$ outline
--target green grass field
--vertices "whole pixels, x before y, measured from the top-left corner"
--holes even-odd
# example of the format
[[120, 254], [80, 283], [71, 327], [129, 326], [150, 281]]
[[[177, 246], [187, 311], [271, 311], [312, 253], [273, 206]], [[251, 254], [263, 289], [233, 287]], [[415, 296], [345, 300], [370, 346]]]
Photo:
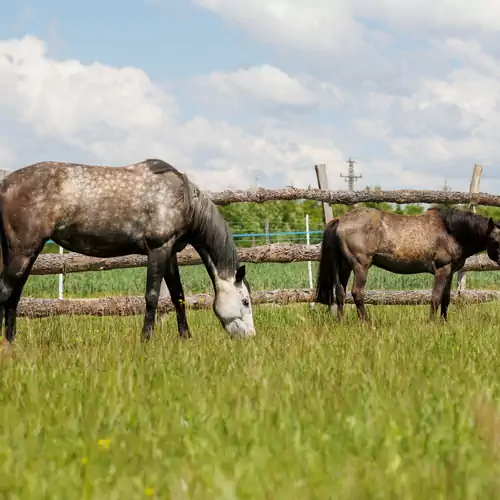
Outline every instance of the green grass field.
[[[149, 345], [141, 345], [138, 338], [143, 317], [119, 318], [60, 317], [41, 320], [19, 319], [18, 339], [11, 353], [0, 355], [1, 374], [0, 497], [11, 499], [130, 499], [147, 498], [202, 499], [423, 498], [498, 498], [500, 494], [500, 378], [500, 304], [451, 305], [448, 325], [427, 323], [428, 307], [368, 307], [374, 324], [361, 328], [350, 306], [346, 323], [341, 326], [319, 306], [256, 307], [254, 313], [258, 336], [250, 341], [230, 341], [210, 311], [188, 311], [188, 318], [195, 338], [188, 342], [178, 341], [174, 314], [166, 317]], [[66, 296], [91, 296], [144, 293], [145, 269], [66, 275]], [[253, 289], [307, 287], [307, 265], [301, 264], [247, 266]], [[429, 288], [431, 276], [401, 277], [373, 269], [368, 288]], [[31, 276], [24, 296], [57, 297], [57, 276]], [[182, 273], [187, 294], [211, 289], [204, 268], [184, 267]], [[468, 287], [498, 289], [500, 273], [469, 273]]]

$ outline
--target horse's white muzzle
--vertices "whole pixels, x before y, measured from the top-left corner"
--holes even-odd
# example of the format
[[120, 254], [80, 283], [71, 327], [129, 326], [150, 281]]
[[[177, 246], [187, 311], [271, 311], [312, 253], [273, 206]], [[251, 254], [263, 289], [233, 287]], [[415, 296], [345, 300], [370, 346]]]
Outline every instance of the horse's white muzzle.
[[225, 329], [231, 337], [240, 338], [254, 337], [256, 334], [256, 332], [253, 324], [249, 325], [240, 319], [235, 319], [225, 325]]

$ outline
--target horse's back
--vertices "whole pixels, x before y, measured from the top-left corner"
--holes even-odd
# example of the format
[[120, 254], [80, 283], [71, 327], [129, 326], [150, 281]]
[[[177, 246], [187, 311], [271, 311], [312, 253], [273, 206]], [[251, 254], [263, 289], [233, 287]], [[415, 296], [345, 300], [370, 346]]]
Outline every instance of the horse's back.
[[176, 168], [161, 160], [147, 160], [142, 162], [121, 166], [91, 165], [57, 162], [41, 162], [23, 167], [10, 173], [1, 184], [1, 192], [5, 194], [10, 192], [11, 196], [22, 193], [23, 198], [36, 197], [40, 194], [54, 202], [56, 197], [62, 201], [65, 196], [74, 199], [80, 198], [84, 201], [96, 200], [101, 197], [108, 199], [116, 199], [137, 194], [149, 198], [160, 191], [178, 190], [183, 188], [185, 182], [183, 176]]
[[432, 262], [440, 246], [444, 243], [445, 233], [441, 222], [431, 213], [425, 212], [421, 214], [411, 215], [384, 213], [383, 220], [384, 229], [379, 254], [390, 253], [392, 261], [409, 262], [414, 262], [419, 261]]
[[[117, 247], [128, 253], [132, 248], [137, 254], [146, 241], [150, 245], [160, 244], [174, 234], [181, 234], [190, 219], [186, 211], [186, 195], [188, 188], [185, 177], [170, 165], [160, 160], [147, 160], [139, 163], [118, 167], [90, 165], [56, 162], [43, 162], [31, 165], [15, 171], [5, 178], [0, 193], [4, 214], [9, 226], [18, 228], [16, 232], [27, 231], [23, 228], [30, 227], [44, 238], [51, 238], [70, 249], [82, 253], [105, 256], [118, 252]], [[38, 221], [34, 227], [34, 214]]]
[[442, 222], [435, 214], [430, 211], [415, 215], [396, 214], [372, 208], [360, 208], [351, 211], [341, 217], [338, 232], [344, 243], [344, 248], [346, 253], [366, 259], [373, 259], [373, 264], [388, 270], [401, 273], [426, 272], [430, 270], [436, 254], [442, 246], [446, 244], [446, 236]]

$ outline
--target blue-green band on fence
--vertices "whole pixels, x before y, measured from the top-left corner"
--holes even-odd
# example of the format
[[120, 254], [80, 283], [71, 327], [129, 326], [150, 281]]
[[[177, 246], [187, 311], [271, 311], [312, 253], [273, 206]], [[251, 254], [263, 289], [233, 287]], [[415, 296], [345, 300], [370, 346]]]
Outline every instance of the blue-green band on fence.
[[[237, 233], [233, 234], [233, 238], [254, 237], [271, 237], [275, 236], [294, 235], [304, 235], [308, 234], [308, 231], [290, 231], [288, 232], [283, 232], [261, 233]], [[320, 234], [323, 232], [320, 230], [309, 231], [310, 235], [315, 234]], [[56, 243], [51, 240], [48, 240], [48, 243]]]

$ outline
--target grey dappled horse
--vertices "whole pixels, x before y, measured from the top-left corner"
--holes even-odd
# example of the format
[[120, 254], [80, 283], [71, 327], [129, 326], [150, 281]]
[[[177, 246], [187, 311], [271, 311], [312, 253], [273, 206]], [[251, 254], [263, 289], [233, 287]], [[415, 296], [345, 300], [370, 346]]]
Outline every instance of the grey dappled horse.
[[330, 221], [324, 230], [317, 281], [316, 302], [332, 306], [334, 287], [338, 318], [342, 318], [347, 284], [352, 270], [354, 279], [351, 293], [357, 309], [358, 317], [363, 320], [367, 319], [364, 302], [364, 290], [369, 269], [372, 265], [399, 274], [431, 273], [435, 276], [430, 309], [430, 318], [434, 319], [440, 303], [442, 318], [447, 319], [453, 273], [463, 267], [466, 258], [485, 250], [492, 261], [500, 265], [500, 225], [489, 218], [461, 210], [440, 207], [432, 208], [420, 215], [401, 215], [370, 208], [358, 208]]
[[213, 309], [227, 333], [233, 336], [255, 336], [249, 286], [245, 278], [245, 266], [239, 266], [237, 252], [229, 227], [217, 208], [206, 195], [183, 174], [164, 161], [153, 159], [122, 167], [97, 166], [52, 162], [43, 162], [24, 167], [9, 174], [0, 185], [0, 234], [2, 257], [0, 261], [0, 329], [5, 311], [5, 336], [8, 342], [13, 342], [16, 332], [16, 312], [23, 288], [35, 261], [49, 238], [67, 250], [95, 257], [112, 257], [133, 254], [147, 254], [146, 305], [141, 339], [146, 340], [152, 336], [162, 278], [166, 282], [175, 308], [180, 337], [191, 337], [186, 317], [183, 288], [181, 284], [176, 254], [189, 243], [199, 253], [211, 279], [215, 293]]

